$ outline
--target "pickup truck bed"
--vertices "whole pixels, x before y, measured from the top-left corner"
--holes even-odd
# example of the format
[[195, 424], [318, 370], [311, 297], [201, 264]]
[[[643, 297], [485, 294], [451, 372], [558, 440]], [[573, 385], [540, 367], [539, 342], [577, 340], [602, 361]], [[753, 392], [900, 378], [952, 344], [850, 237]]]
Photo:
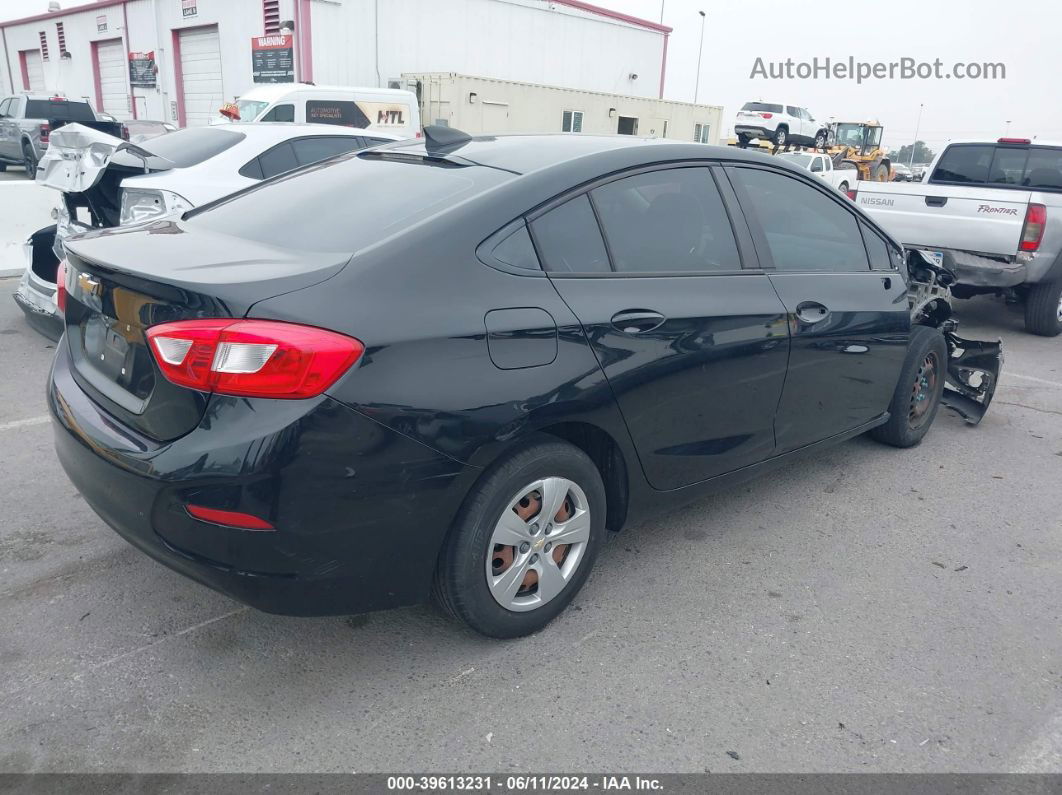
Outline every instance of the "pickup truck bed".
[[1027, 330], [1050, 337], [1062, 333], [1062, 145], [1038, 144], [1022, 139], [1003, 139], [993, 142], [957, 142], [948, 145], [930, 167], [927, 181], [906, 183], [859, 182], [854, 201], [905, 246], [925, 250], [957, 276], [956, 297], [968, 297], [981, 293], [1005, 293], [1025, 302]]
[[6, 164], [19, 164], [24, 166], [30, 179], [35, 177], [38, 163], [47, 149], [51, 132], [68, 124], [77, 123], [119, 138], [123, 138], [124, 131], [122, 123], [99, 119], [87, 101], [55, 97], [21, 94], [0, 99], [0, 170], [6, 169]]

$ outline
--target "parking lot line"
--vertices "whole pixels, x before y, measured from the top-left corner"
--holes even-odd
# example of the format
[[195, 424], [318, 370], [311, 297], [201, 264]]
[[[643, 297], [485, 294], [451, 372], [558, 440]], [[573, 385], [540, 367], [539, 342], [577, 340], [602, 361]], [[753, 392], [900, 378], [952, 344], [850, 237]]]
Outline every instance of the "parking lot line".
[[49, 415], [42, 415], [35, 417], [13, 421], [6, 423], [0, 424], [0, 432], [4, 431], [13, 430], [25, 427], [46, 424], [50, 419]]
[[1052, 381], [1036, 377], [1012, 372], [1007, 374], [1008, 376], [1020, 379], [1058, 387], [1062, 387], [1062, 382]]

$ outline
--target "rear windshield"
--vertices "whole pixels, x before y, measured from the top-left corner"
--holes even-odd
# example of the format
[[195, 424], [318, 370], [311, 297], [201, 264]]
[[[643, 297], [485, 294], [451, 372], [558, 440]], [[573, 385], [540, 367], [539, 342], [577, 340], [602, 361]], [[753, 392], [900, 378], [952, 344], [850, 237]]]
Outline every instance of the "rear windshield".
[[745, 111], [782, 113], [782, 105], [759, 102], [747, 102], [741, 109]]
[[930, 178], [931, 183], [972, 184], [1056, 191], [1062, 191], [1062, 148], [984, 144], [959, 144], [948, 147]]
[[176, 131], [145, 142], [139, 145], [154, 155], [168, 161], [178, 168], [185, 168], [197, 165], [229, 149], [245, 139], [245, 134], [220, 126], [191, 128]]
[[75, 122], [95, 121], [96, 118], [88, 102], [82, 102], [62, 100], [58, 101], [46, 100], [31, 100], [27, 100], [26, 119], [44, 119], [52, 121]]
[[352, 153], [282, 176], [188, 215], [189, 224], [280, 247], [293, 247], [316, 252], [355, 252], [378, 242], [426, 218], [512, 178], [512, 173], [479, 166], [455, 167], [417, 159], [402, 161]]

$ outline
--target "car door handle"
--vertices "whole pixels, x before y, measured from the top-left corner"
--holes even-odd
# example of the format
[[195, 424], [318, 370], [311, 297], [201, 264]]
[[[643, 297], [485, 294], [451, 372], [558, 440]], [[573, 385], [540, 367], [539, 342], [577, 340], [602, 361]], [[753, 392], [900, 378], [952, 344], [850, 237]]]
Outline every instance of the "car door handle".
[[642, 333], [654, 330], [663, 324], [666, 320], [665, 316], [655, 311], [640, 309], [632, 309], [619, 312], [612, 316], [611, 323], [619, 331], [630, 334]]
[[795, 314], [802, 323], [811, 324], [818, 323], [830, 316], [828, 308], [818, 302], [807, 301], [797, 305]]
[[936, 207], [941, 207], [945, 206], [949, 198], [945, 196], [926, 196], [924, 200], [927, 206]]

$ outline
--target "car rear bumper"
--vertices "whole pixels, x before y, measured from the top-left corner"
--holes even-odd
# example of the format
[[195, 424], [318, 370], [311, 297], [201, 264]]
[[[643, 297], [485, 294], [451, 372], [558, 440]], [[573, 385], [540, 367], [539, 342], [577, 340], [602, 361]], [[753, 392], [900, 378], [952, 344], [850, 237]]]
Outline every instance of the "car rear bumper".
[[773, 135], [774, 131], [761, 126], [735, 125], [734, 132], [736, 136], [746, 135], [752, 137], [769, 137]]
[[[161, 563], [201, 583], [263, 611], [293, 615], [348, 614], [417, 603], [427, 598], [439, 548], [474, 470], [397, 433], [326, 397], [307, 401], [240, 401], [214, 397], [200, 426], [180, 439], [160, 445], [121, 425], [88, 398], [71, 374], [66, 346], [60, 344], [50, 380], [49, 396], [58, 456], [68, 476], [97, 514], [127, 541]], [[196, 520], [184, 508], [189, 503], [248, 513], [271, 522], [276, 531], [245, 531]]]
[[63, 323], [54, 299], [54, 284], [49, 292], [44, 285], [37, 285], [38, 280], [32, 273], [31, 269], [27, 267], [13, 296], [17, 305], [22, 309], [30, 326], [53, 341], [58, 341], [64, 332]]
[[[1017, 261], [1007, 262], [982, 256], [971, 252], [952, 250], [943, 250], [943, 265], [955, 274], [959, 284], [974, 287], [1008, 288], [1023, 284], [1027, 279], [1027, 268], [1025, 263]], [[924, 250], [931, 251], [935, 249], [928, 248]]]

